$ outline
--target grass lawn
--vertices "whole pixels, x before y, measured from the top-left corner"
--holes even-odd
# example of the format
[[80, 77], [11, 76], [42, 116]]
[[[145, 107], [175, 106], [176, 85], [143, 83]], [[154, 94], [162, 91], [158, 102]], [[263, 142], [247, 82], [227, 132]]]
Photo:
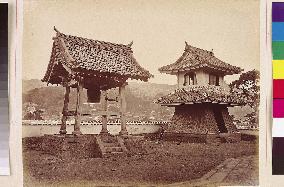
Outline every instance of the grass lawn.
[[[147, 150], [147, 154], [131, 156], [104, 158], [94, 158], [75, 160], [68, 159], [64, 160], [59, 159], [51, 155], [47, 155], [40, 151], [30, 150], [23, 151], [24, 165], [24, 184], [29, 187], [34, 186], [58, 186], [59, 183], [62, 186], [71, 186], [70, 184], [77, 186], [112, 185], [118, 185], [116, 186], [137, 184], [152, 185], [160, 185], [173, 183], [177, 182], [188, 181], [199, 178], [228, 158], [234, 158], [249, 155], [253, 155], [258, 156], [258, 146], [256, 142], [243, 141], [236, 143], [223, 143], [220, 145], [215, 145], [196, 143], [189, 143], [163, 142], [146, 141]], [[258, 167], [254, 170], [258, 173]]]

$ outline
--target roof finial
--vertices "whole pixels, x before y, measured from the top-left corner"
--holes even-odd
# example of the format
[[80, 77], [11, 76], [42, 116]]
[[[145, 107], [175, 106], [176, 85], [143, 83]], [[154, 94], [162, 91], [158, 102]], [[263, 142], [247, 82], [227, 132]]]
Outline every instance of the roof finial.
[[54, 25], [54, 30], [58, 33], [60, 33], [56, 28]]
[[211, 49], [210, 54], [213, 55], [214, 55], [213, 49]]
[[185, 42], [185, 46], [186, 44], [185, 49], [185, 50], [189, 49], [189, 46], [186, 40]]
[[133, 45], [133, 41], [130, 41], [132, 42], [127, 45], [129, 47], [131, 47]]

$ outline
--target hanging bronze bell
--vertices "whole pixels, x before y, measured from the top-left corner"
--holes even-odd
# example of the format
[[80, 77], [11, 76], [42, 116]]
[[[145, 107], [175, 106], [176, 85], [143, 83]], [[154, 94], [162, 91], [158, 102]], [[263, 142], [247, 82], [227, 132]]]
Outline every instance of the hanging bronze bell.
[[98, 103], [100, 102], [100, 98], [101, 94], [100, 89], [97, 87], [91, 87], [87, 89], [87, 95], [88, 99], [87, 102], [90, 103]]

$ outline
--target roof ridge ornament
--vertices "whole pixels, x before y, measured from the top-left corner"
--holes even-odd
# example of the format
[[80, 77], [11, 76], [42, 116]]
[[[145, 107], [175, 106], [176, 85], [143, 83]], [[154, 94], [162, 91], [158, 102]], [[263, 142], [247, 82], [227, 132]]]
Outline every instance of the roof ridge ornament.
[[56, 37], [60, 36], [61, 32], [54, 26], [54, 30], [56, 31]]
[[54, 25], [54, 29], [57, 33], [61, 33], [60, 32]]
[[132, 41], [126, 46], [131, 47], [133, 45], [133, 41]]
[[214, 56], [213, 47], [210, 52], [211, 55]]
[[185, 50], [189, 50], [189, 46], [190, 47], [188, 43], [187, 42], [186, 40], [185, 42], [185, 46], [186, 44], [185, 49]]

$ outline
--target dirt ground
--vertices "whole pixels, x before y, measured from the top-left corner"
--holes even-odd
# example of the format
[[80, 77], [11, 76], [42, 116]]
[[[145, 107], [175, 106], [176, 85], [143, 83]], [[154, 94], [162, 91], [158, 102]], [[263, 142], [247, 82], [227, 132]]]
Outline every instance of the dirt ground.
[[[237, 143], [223, 143], [219, 145], [214, 145], [198, 143], [184, 143], [147, 141], [148, 149], [147, 154], [131, 156], [104, 158], [92, 158], [76, 160], [62, 160], [50, 155], [44, 154], [42, 151], [28, 150], [23, 151], [24, 173], [24, 185], [28, 187], [39, 186], [135, 186], [139, 185], [152, 186], [162, 185], [193, 180], [199, 178], [228, 158], [237, 158], [243, 156], [254, 155], [258, 158], [257, 151], [258, 145], [254, 142], [244, 141]], [[253, 172], [258, 172], [257, 166], [253, 166]]]

